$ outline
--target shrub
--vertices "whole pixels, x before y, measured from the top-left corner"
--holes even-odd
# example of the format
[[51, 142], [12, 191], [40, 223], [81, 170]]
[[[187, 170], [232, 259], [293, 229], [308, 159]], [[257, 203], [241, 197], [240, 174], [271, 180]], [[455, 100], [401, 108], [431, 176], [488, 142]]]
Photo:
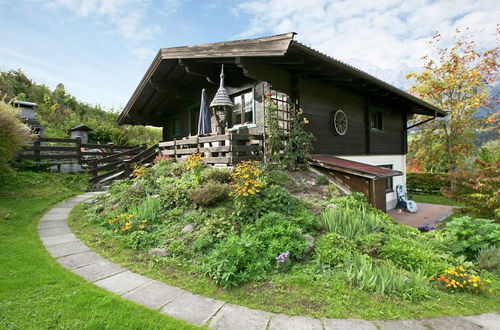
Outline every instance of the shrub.
[[374, 257], [378, 255], [383, 245], [388, 239], [388, 235], [384, 233], [380, 232], [372, 233], [358, 237], [355, 242], [359, 251], [370, 256]]
[[392, 261], [398, 267], [411, 271], [416, 271], [420, 270], [426, 275], [431, 276], [436, 274], [449, 266], [446, 260], [446, 256], [438, 254], [441, 251], [435, 251], [428, 249], [417, 241], [411, 239], [396, 237], [392, 237], [380, 250], [379, 256], [380, 258]]
[[299, 259], [307, 245], [302, 235], [300, 227], [294, 225], [291, 219], [278, 213], [269, 213], [259, 219], [252, 225], [248, 225], [240, 235], [231, 232], [226, 239], [216, 244], [207, 258], [205, 265], [206, 274], [212, 278], [217, 284], [226, 288], [238, 285], [247, 281], [264, 279], [271, 270], [275, 268], [276, 257], [284, 251], [289, 251], [289, 259], [294, 260]]
[[351, 253], [355, 250], [355, 243], [345, 237], [340, 235], [336, 233], [329, 233], [320, 237], [316, 240], [315, 255], [317, 261], [322, 265], [335, 266], [343, 262], [347, 257]]
[[227, 239], [217, 244], [208, 257], [205, 263], [205, 274], [214, 280], [215, 283], [225, 288], [230, 288], [251, 280], [256, 280], [263, 279], [269, 267], [270, 261], [263, 257], [262, 248], [262, 242], [257, 240], [248, 233], [243, 233], [239, 235], [233, 233], [228, 236]]
[[347, 279], [350, 285], [357, 287], [361, 290], [378, 294], [396, 295], [406, 299], [416, 299], [424, 297], [428, 291], [427, 285], [428, 283], [427, 276], [421, 272], [404, 272], [398, 269], [391, 263], [385, 262], [374, 265], [371, 259], [367, 255], [353, 254], [346, 258]]
[[449, 190], [446, 194], [450, 197], [457, 199], [461, 202], [473, 213], [489, 218], [495, 218], [500, 221], [500, 162], [494, 163], [487, 163], [477, 160], [476, 165], [473, 171], [459, 171], [452, 176], [456, 184], [453, 191]]
[[481, 250], [478, 255], [477, 260], [479, 267], [495, 274], [500, 275], [500, 246], [491, 246], [491, 247]]
[[191, 188], [197, 184], [193, 182], [186, 180], [182, 178], [170, 177], [162, 177], [157, 180], [158, 187], [159, 186], [158, 190], [160, 197], [162, 206], [165, 208], [185, 207], [189, 205], [190, 201], [188, 198], [188, 193]]
[[474, 260], [479, 252], [480, 251], [490, 246], [500, 244], [500, 225], [493, 223], [493, 220], [485, 219], [475, 219], [465, 215], [464, 217], [456, 218], [446, 224], [445, 228], [450, 242], [450, 249], [457, 255], [465, 255], [468, 260]]
[[337, 207], [335, 208], [328, 208], [323, 212], [322, 219], [322, 224], [327, 231], [337, 233], [350, 239], [355, 240], [359, 237], [373, 232], [378, 231], [382, 228], [382, 223], [377, 218], [375, 214], [370, 212], [365, 208], [357, 209], [359, 208], [341, 207]]
[[407, 172], [407, 188], [409, 192], [428, 194], [440, 194], [442, 187], [450, 187], [450, 179], [449, 174], [445, 173], [438, 173], [416, 172]]
[[0, 99], [0, 172], [9, 169], [9, 162], [15, 160], [16, 152], [21, 149], [24, 143], [29, 137], [28, 129], [23, 125], [19, 118], [15, 109]]
[[196, 186], [190, 189], [188, 193], [188, 197], [191, 201], [200, 206], [209, 206], [223, 201], [227, 199], [229, 195], [230, 189], [228, 185], [214, 182], [210, 182], [200, 186]]
[[202, 175], [204, 181], [211, 181], [224, 184], [226, 183], [230, 183], [231, 179], [231, 171], [227, 169], [210, 168], [206, 168], [208, 169], [205, 169]]
[[171, 172], [173, 176], [179, 177], [184, 173], [188, 170], [187, 169], [183, 162], [176, 162], [172, 165], [171, 170]]
[[126, 247], [138, 250], [143, 250], [151, 248], [157, 245], [159, 241], [158, 235], [154, 232], [138, 231], [136, 231], [127, 236], [126, 236], [124, 240], [124, 244]]
[[252, 161], [245, 161], [247, 162], [242, 162], [237, 165], [233, 173], [231, 174], [232, 186], [234, 190], [234, 195], [238, 197], [250, 197], [260, 192], [264, 186], [264, 184], [261, 177], [263, 172], [258, 167], [256, 162]]
[[321, 185], [328, 185], [329, 183], [329, 182], [328, 178], [324, 175], [318, 175], [316, 178], [316, 184]]
[[[492, 282], [488, 280], [483, 281], [479, 275], [470, 274], [462, 267], [453, 267], [444, 271], [443, 273], [436, 277], [431, 279], [433, 281], [443, 288], [451, 292], [460, 291], [480, 292], [488, 290], [487, 286]], [[489, 290], [490, 294], [494, 291]]]

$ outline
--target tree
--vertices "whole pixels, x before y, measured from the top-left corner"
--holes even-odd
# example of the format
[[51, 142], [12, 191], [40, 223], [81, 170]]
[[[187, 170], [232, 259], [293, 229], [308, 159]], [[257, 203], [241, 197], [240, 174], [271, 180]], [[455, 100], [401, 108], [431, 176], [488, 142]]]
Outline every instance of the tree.
[[[455, 171], [463, 165], [463, 161], [473, 153], [475, 149], [474, 145], [475, 135], [479, 129], [489, 125], [495, 125], [497, 114], [490, 115], [488, 118], [476, 116], [480, 109], [489, 109], [490, 104], [495, 101], [491, 99], [491, 89], [498, 76], [498, 64], [497, 59], [500, 53], [498, 45], [491, 49], [481, 52], [473, 39], [474, 35], [464, 35], [458, 29], [452, 48], [440, 48], [443, 41], [441, 34], [437, 33], [428, 43], [436, 50], [437, 60], [425, 55], [422, 59], [424, 63], [424, 71], [420, 73], [409, 73], [406, 78], [414, 78], [415, 81], [409, 92], [447, 112], [449, 116], [433, 120], [421, 126], [409, 145], [410, 152], [418, 165], [429, 171]], [[417, 116], [416, 121], [422, 120], [421, 116]]]

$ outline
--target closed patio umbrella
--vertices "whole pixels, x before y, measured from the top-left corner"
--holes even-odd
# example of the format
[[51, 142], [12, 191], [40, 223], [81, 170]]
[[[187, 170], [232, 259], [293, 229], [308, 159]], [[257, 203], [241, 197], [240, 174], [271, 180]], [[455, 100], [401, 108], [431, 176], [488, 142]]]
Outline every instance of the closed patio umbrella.
[[200, 135], [211, 133], [211, 117], [208, 105], [208, 98], [205, 89], [202, 90], [201, 99], [199, 117], [197, 134]]

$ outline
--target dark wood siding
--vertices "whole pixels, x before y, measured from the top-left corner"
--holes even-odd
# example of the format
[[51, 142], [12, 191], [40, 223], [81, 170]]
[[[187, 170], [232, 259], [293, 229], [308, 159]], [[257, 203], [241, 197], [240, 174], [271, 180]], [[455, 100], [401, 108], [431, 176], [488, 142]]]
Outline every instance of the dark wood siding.
[[[399, 108], [392, 104], [369, 98], [355, 92], [351, 92], [335, 86], [322, 84], [314, 81], [301, 80], [299, 84], [300, 94], [300, 106], [304, 112], [304, 116], [310, 121], [305, 129], [315, 134], [316, 140], [313, 145], [313, 153], [320, 154], [343, 155], [375, 155], [404, 154], [406, 139], [404, 127], [406, 115], [405, 109]], [[344, 111], [348, 118], [348, 128], [346, 134], [341, 137], [332, 130], [330, 117], [333, 112], [340, 109]], [[369, 129], [370, 118], [369, 114], [373, 107], [382, 110], [384, 127], [383, 131], [376, 131]]]

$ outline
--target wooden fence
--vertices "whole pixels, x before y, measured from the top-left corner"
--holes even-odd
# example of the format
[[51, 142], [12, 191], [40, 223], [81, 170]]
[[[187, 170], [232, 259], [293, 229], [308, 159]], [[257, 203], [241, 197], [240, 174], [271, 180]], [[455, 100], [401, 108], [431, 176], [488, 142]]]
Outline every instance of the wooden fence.
[[[112, 177], [116, 179], [129, 177], [132, 173], [132, 165], [140, 165], [152, 162], [158, 153], [158, 143], [148, 148], [145, 146], [140, 146], [135, 149], [128, 150], [100, 159], [92, 161], [89, 165], [91, 168], [92, 178], [90, 179], [90, 183], [95, 184]], [[133, 154], [134, 154], [131, 158], [124, 158]]]
[[219, 164], [234, 165], [241, 161], [250, 160], [262, 160], [262, 149], [263, 135], [228, 133], [222, 135], [196, 136], [178, 140], [159, 142], [159, 154], [172, 157], [176, 160], [182, 159], [191, 154], [197, 153], [202, 154], [204, 162], [208, 164]]
[[141, 145], [139, 150], [137, 146], [120, 146], [109, 144], [104, 145], [96, 144], [82, 144], [80, 138], [71, 139], [69, 138], [40, 138], [33, 141], [33, 145], [26, 145], [18, 154], [18, 159], [23, 160], [32, 160], [38, 163], [53, 163], [51, 164], [71, 163], [88, 164], [98, 158], [102, 158], [124, 152], [134, 155], [147, 147]]

